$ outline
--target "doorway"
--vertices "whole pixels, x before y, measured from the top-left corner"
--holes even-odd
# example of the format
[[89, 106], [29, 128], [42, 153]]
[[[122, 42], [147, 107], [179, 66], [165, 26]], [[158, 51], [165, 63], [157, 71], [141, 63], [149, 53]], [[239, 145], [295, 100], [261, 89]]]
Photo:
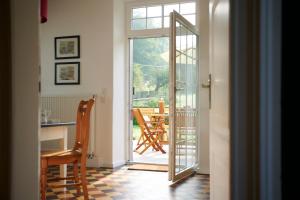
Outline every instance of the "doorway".
[[[132, 162], [155, 164], [169, 164], [169, 180], [176, 181], [195, 172], [198, 165], [198, 142], [199, 126], [198, 122], [199, 116], [199, 99], [198, 95], [199, 85], [199, 79], [198, 34], [194, 27], [191, 23], [178, 13], [174, 11], [171, 15], [171, 24], [170, 29], [171, 37], [141, 38], [130, 39], [130, 45], [131, 91], [131, 100], [130, 104], [132, 112], [131, 122], [129, 153], [131, 154]], [[164, 114], [163, 126], [166, 132], [165, 136], [162, 140], [166, 141], [166, 145], [161, 145], [162, 149], [156, 148], [147, 137], [158, 134], [155, 123], [161, 123], [153, 118], [158, 115]], [[150, 133], [153, 126], [156, 132]], [[168, 163], [168, 152], [170, 156]], [[145, 123], [149, 121], [149, 126]]]
[[161, 145], [164, 151], [156, 150], [152, 147], [147, 148], [147, 139], [143, 134], [142, 124], [137, 120], [137, 116], [133, 116], [132, 120], [130, 120], [130, 129], [129, 154], [131, 154], [131, 162], [152, 164], [167, 165], [168, 163], [168, 139], [169, 129], [168, 124], [169, 102], [169, 37], [151, 37], [149, 38], [134, 38], [129, 40], [130, 46], [130, 61], [131, 79], [130, 83], [131, 93], [130, 104], [132, 109], [138, 109], [147, 123], [148, 128], [152, 131], [157, 130], [158, 127], [162, 128], [164, 132], [160, 136], [158, 141]]

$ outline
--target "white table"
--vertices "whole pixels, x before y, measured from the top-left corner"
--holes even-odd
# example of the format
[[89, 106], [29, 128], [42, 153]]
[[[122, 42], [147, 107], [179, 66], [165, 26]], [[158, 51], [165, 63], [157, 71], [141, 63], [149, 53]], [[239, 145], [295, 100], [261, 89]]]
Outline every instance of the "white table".
[[[58, 140], [60, 148], [60, 149], [57, 150], [67, 150], [68, 132], [68, 126], [77, 124], [74, 122], [63, 122], [65, 123], [60, 122], [58, 123], [52, 123], [42, 124], [41, 127], [40, 138], [40, 142], [54, 140]], [[60, 165], [60, 176], [62, 177], [66, 177], [67, 173], [67, 166], [65, 165]]]

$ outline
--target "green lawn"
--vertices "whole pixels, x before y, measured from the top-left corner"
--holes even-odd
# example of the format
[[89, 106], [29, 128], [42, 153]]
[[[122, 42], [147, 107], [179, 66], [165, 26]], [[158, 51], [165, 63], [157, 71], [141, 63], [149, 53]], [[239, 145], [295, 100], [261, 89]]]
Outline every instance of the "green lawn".
[[140, 129], [139, 125], [133, 125], [133, 140], [138, 140], [138, 139], [140, 135]]

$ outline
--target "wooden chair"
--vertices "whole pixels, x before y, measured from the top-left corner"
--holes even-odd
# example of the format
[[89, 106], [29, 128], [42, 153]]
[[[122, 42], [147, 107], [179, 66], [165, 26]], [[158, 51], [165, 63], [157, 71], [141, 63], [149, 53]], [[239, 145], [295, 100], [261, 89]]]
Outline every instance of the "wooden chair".
[[[82, 187], [84, 198], [86, 200], [88, 200], [88, 196], [86, 174], [86, 164], [89, 136], [90, 112], [95, 100], [91, 99], [87, 101], [80, 101], [77, 112], [76, 129], [76, 138], [74, 148], [69, 150], [50, 153], [41, 153], [41, 165], [40, 163], [41, 170], [41, 179], [40, 177], [41, 185], [41, 199], [44, 200], [46, 199], [46, 189], [48, 185], [47, 182], [47, 172], [48, 166], [56, 165], [69, 164], [73, 164], [73, 176], [69, 177], [62, 177], [51, 179], [52, 180], [72, 180], [75, 182], [72, 184], [50, 185], [52, 186], [50, 187], [57, 188], [69, 186], [76, 186], [78, 196], [80, 193], [80, 186]], [[78, 172], [78, 165], [80, 162], [80, 178]]]
[[160, 114], [164, 114], [165, 112], [164, 106], [164, 102], [161, 98], [161, 101], [160, 99], [158, 105], [159, 103], [159, 112]]
[[168, 139], [168, 135], [166, 130], [165, 117], [165, 109], [164, 102], [161, 98], [161, 100], [159, 100], [158, 105], [159, 109], [159, 113], [158, 114], [154, 113], [150, 114], [151, 118], [151, 123], [154, 124], [158, 124], [156, 125], [160, 127], [159, 128], [163, 131], [163, 134], [160, 134], [159, 137], [159, 142], [162, 146], [166, 144], [169, 144]]
[[145, 148], [141, 151], [137, 153], [142, 154], [151, 146], [157, 151], [161, 151], [162, 153], [166, 153], [163, 149], [159, 142], [160, 135], [163, 134], [163, 130], [161, 129], [159, 125], [153, 126], [152, 127], [151, 122], [146, 122], [140, 110], [141, 109], [135, 108], [131, 110], [138, 123], [141, 129], [141, 135], [139, 141], [142, 137], [143, 139], [143, 141], [139, 144], [137, 146], [135, 150], [136, 151], [142, 147], [143, 145], [144, 147]]
[[161, 123], [159, 123], [164, 134], [161, 135], [160, 142], [161, 146], [162, 145], [170, 143], [168, 141], [168, 137], [165, 125], [165, 118], [164, 113], [165, 115], [165, 110], [164, 101], [161, 99], [158, 104], [159, 104], [159, 114], [163, 115], [158, 119], [161, 120]]
[[[145, 147], [146, 145], [144, 141], [147, 140], [143, 132], [144, 132], [144, 128], [142, 126], [138, 126], [140, 127], [140, 133], [141, 133], [138, 139], [137, 146], [141, 144], [142, 142]], [[146, 115], [144, 116], [143, 117], [145, 121], [145, 123], [149, 123], [151, 122], [149, 117]]]

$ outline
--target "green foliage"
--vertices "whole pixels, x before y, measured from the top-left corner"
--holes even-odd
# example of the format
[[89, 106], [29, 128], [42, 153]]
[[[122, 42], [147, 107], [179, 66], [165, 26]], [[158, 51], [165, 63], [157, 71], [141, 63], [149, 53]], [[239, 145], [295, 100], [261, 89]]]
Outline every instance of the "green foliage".
[[144, 87], [144, 82], [143, 73], [141, 69], [141, 65], [136, 63], [134, 63], [133, 68], [133, 87], [135, 87], [136, 91], [141, 91], [144, 89], [143, 85]]
[[169, 45], [168, 38], [149, 38], [145, 39], [134, 39], [133, 42], [133, 61], [134, 63], [138, 63], [142, 65], [150, 65], [157, 66], [168, 65], [168, 62], [164, 60], [161, 56], [161, 54], [166, 52], [169, 48]]
[[155, 91], [157, 91], [162, 87], [168, 85], [169, 78], [168, 77], [168, 71], [169, 73], [168, 67], [163, 67], [165, 68], [161, 68], [161, 69], [156, 71], [154, 75], [155, 77], [155, 84], [154, 82], [155, 86], [156, 84]]
[[140, 107], [145, 108], [156, 108], [158, 107], [158, 103], [159, 99], [158, 97], [152, 97], [144, 100], [136, 101], [133, 102], [133, 107], [142, 108]]
[[[157, 107], [153, 104], [157, 104], [157, 100], [162, 96], [166, 99], [168, 99], [168, 92], [169, 70], [168, 61], [162, 55], [167, 53], [169, 49], [169, 42], [168, 38], [145, 38], [141, 39], [133, 39], [133, 86], [136, 92], [144, 92], [142, 96], [138, 96], [144, 100], [134, 102], [134, 106], [139, 107]], [[152, 95], [148, 96], [150, 92]]]
[[133, 135], [133, 140], [137, 140], [139, 138], [140, 134], [141, 134], [139, 125], [134, 125], [133, 128], [133, 133], [132, 137]]
[[138, 123], [135, 117], [133, 119], [133, 125], [138, 125]]
[[159, 99], [156, 97], [154, 97], [150, 99], [147, 103], [147, 107], [153, 108], [158, 107], [158, 103]]

